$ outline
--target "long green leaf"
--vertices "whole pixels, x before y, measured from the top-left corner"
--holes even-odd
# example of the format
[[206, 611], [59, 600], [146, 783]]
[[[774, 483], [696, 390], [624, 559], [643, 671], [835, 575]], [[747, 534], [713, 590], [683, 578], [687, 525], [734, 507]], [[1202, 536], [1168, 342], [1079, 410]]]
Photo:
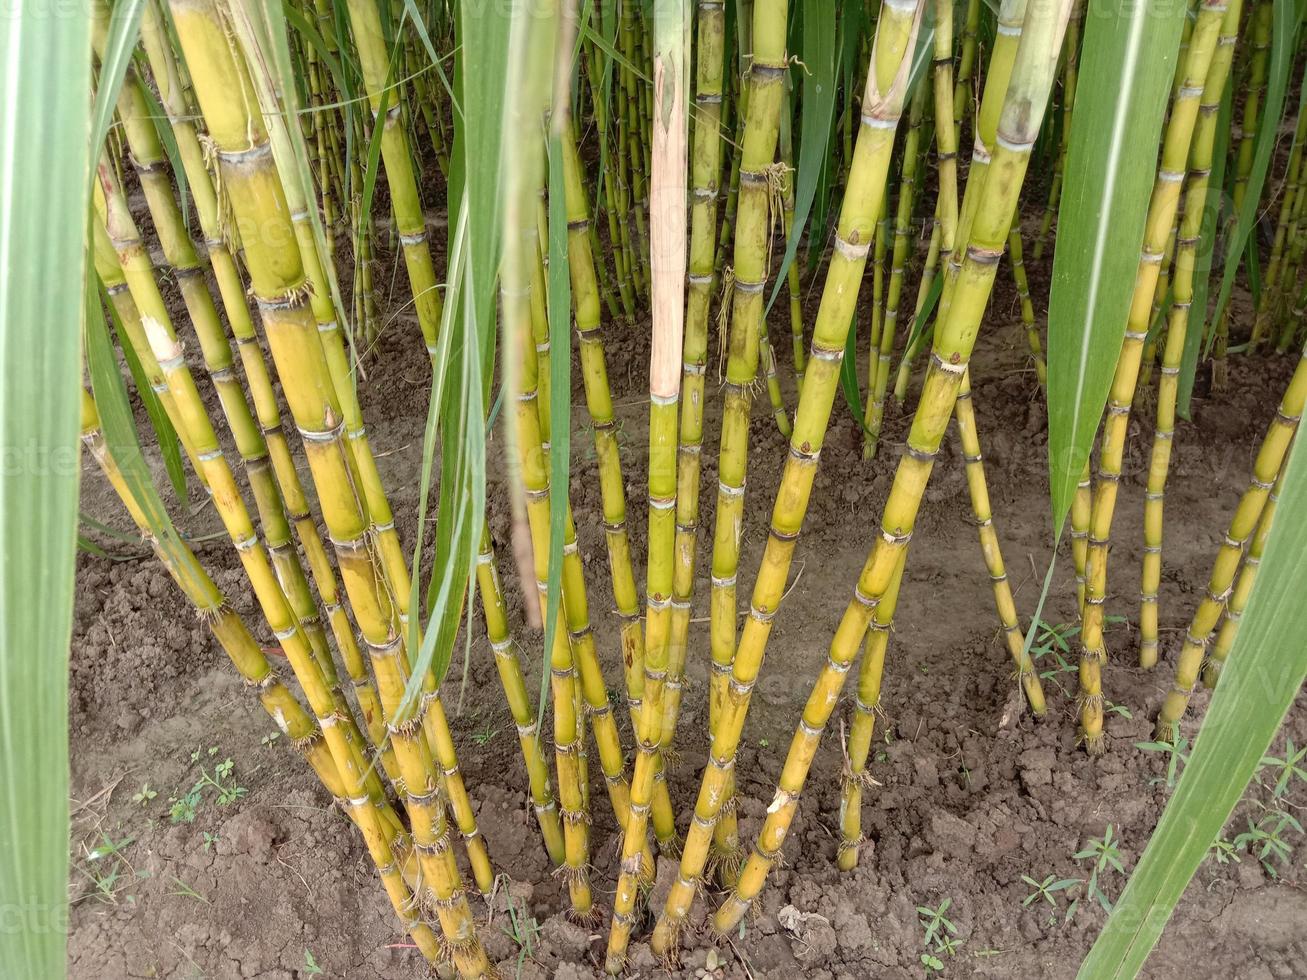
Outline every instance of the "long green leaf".
[[[419, 502], [419, 535], [415, 550], [415, 571], [425, 525], [433, 454], [439, 437], [441, 481], [435, 551], [427, 590], [426, 623], [420, 646], [410, 632], [411, 648], [417, 650], [412, 679], [405, 695], [405, 708], [412, 704], [428, 671], [440, 682], [448, 670], [461, 617], [454, 603], [466, 600], [469, 612], [475, 591], [472, 574], [485, 514], [485, 416], [496, 335], [495, 283], [501, 256], [501, 196], [498, 166], [504, 143], [503, 117], [506, 94], [508, 37], [514, 18], [523, 14], [494, 5], [461, 7], [457, 26], [461, 52], [457, 61], [455, 131], [449, 188], [458, 202], [458, 221], [452, 231], [450, 269], [439, 342], [433, 360], [433, 386], [424, 442], [423, 478]], [[412, 617], [409, 630], [416, 631], [418, 617]], [[414, 601], [419, 575], [414, 574]]]
[[837, 46], [837, 22], [835, 0], [809, 0], [803, 6], [802, 60], [807, 67], [801, 82], [803, 104], [799, 150], [795, 180], [795, 195], [793, 219], [785, 250], [765, 311], [769, 313], [785, 281], [790, 264], [794, 261], [816, 194], [825, 159], [830, 152], [840, 50]]
[[1178, 786], [1111, 916], [1081, 967], [1079, 977], [1089, 980], [1135, 977], [1157, 941], [1183, 891], [1239, 801], [1307, 675], [1307, 647], [1301, 640], [1301, 598], [1307, 588], [1307, 485], [1307, 454], [1293, 451], [1288, 462], [1278, 506], [1259, 572], [1231, 653]]
[[1178, 0], [1151, 0], [1133, 5], [1094, 4], [1087, 17], [1081, 64], [1082, 79], [1113, 79], [1113, 84], [1083, 84], [1077, 94], [1056, 243], [1048, 329], [1048, 400], [1050, 489], [1055, 533], [1063, 525], [1105, 405], [1127, 318], [1157, 154], [1163, 110], [1172, 76], [1186, 4]]
[[0, 538], [4, 543], [4, 561], [0, 563], [0, 894], [6, 920], [0, 931], [0, 969], [15, 980], [58, 980], [66, 974], [68, 799], [67, 668], [72, 619], [78, 493], [79, 337], [91, 169], [91, 118], [86, 98], [91, 86], [90, 17], [61, 13], [33, 0], [13, 0], [0, 25], [0, 253], [0, 446], [6, 462], [0, 481]]

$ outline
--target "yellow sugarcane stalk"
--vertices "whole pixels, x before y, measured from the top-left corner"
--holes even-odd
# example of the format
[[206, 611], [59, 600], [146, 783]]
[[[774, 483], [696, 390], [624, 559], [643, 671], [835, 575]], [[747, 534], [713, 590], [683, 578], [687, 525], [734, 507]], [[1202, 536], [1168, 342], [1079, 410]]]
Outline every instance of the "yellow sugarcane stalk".
[[955, 412], [965, 464], [973, 520], [977, 527], [982, 551], [994, 595], [996, 607], [1011, 658], [1032, 713], [1039, 719], [1047, 712], [1041, 681], [1027, 652], [993, 520], [973, 404], [969, 370], [964, 375], [957, 397]]
[[685, 318], [684, 287], [687, 265], [688, 110], [690, 57], [689, 0], [671, 0], [656, 7], [653, 64], [650, 240], [652, 327], [650, 373], [648, 569], [646, 579], [646, 620], [643, 698], [635, 728], [636, 751], [629, 810], [622, 839], [621, 861], [605, 963], [605, 970], [614, 975], [623, 971], [642, 877], [653, 874], [646, 865], [646, 830], [663, 736], [666, 687], [671, 662], [684, 663], [684, 652], [670, 649], [675, 555], [677, 472], [677, 432]]
[[861, 832], [861, 813], [862, 791], [876, 785], [866, 767], [875, 731], [875, 717], [879, 713], [884, 664], [905, 563], [900, 562], [888, 589], [878, 605], [868, 630], [857, 685], [841, 783], [840, 821], [841, 839], [837, 852], [837, 864], [841, 871], [849, 871], [857, 866], [860, 847], [864, 841]]
[[983, 177], [987, 191], [974, 207], [947, 321], [938, 324], [934, 347], [921, 398], [883, 515], [880, 531], [830, 646], [829, 656], [817, 678], [794, 735], [772, 804], [736, 890], [719, 909], [712, 925], [722, 934], [734, 927], [762, 889], [766, 876], [778, 857], [822, 733], [876, 609], [892, 587], [901, 568], [933, 463], [966, 374], [967, 362], [992, 287], [1031, 152], [1046, 107], [1072, 0], [1032, 4], [1028, 6], [989, 165]]
[[292, 215], [272, 158], [272, 150], [249, 73], [231, 42], [232, 27], [212, 0], [172, 0], [173, 19], [209, 132], [216, 146], [219, 171], [229, 194], [251, 277], [251, 285], [286, 400], [301, 434], [324, 518], [335, 547], [341, 577], [370, 656], [403, 784], [416, 852], [456, 968], [466, 977], [482, 977], [491, 969], [477, 935], [449, 840], [441, 799], [439, 769], [422, 734], [422, 716], [405, 699], [409, 670], [404, 644], [369, 543], [369, 516], [355, 489], [358, 483], [354, 456], [345, 443], [343, 416], [309, 298], [303, 260], [292, 225]]
[[[569, 118], [561, 135], [568, 230], [569, 269], [586, 403], [593, 427], [611, 582], [621, 624], [621, 641], [627, 693], [634, 720], [643, 691], [644, 637], [625, 521], [625, 487], [600, 323], [600, 299], [589, 230], [590, 220], [573, 126]], [[585, 586], [579, 555], [569, 550], [563, 560], [570, 587], [569, 628], [578, 639], [574, 644], [582, 674], [584, 691], [609, 787], [616, 790], [619, 823], [625, 823], [628, 791], [624, 772], [625, 764], [589, 628]], [[663, 848], [674, 848], [677, 833], [670, 799], [660, 765], [655, 778], [653, 814], [656, 835]], [[543, 363], [539, 365], [539, 377], [545, 376]]]
[[710, 645], [714, 668], [714, 683], [720, 690], [724, 667], [730, 664], [735, 651], [737, 621], [736, 582], [743, 517], [752, 388], [758, 373], [760, 332], [771, 228], [773, 167], [788, 60], [785, 53], [787, 0], [756, 0], [751, 24], [752, 54], [746, 86], [748, 95], [740, 158], [739, 188], [735, 219], [730, 323], [727, 341], [723, 415], [719, 442], [718, 487], [712, 556], [712, 584], [710, 614]]
[[1206, 687], [1214, 688], [1227, 661], [1239, 628], [1243, 612], [1256, 580], [1266, 541], [1273, 521], [1283, 477], [1283, 466], [1280, 475], [1267, 498], [1234, 587], [1226, 604], [1211, 652], [1203, 668], [1202, 679]]
[[[1190, 319], [1195, 269], [1206, 207], [1219, 107], [1229, 74], [1238, 32], [1242, 0], [1230, 0], [1206, 79], [1193, 134], [1183, 216], [1178, 234], [1173, 293], [1157, 393], [1157, 411], [1144, 508], [1144, 548], [1141, 577], [1139, 665], [1150, 669], [1158, 660], [1158, 593], [1161, 582], [1164, 496], [1175, 432], [1175, 420], [1182, 358]], [[1197, 325], [1201, 330], [1206, 310], [1198, 310]]]
[[[218, 642], [248, 687], [254, 690], [272, 720], [304, 757], [329, 793], [338, 800], [362, 834], [395, 911], [421, 953], [431, 962], [442, 961], [442, 950], [429, 924], [422, 917], [400, 867], [411, 843], [388, 804], [357, 791], [361, 787], [348, 785], [341, 772], [358, 772], [342, 740], [323, 733], [334, 727], [319, 728], [274, 672], [259, 645], [184, 542], [177, 539], [167, 546], [156, 539], [145, 515], [124, 480], [105, 443], [93, 398], [83, 389], [82, 408], [82, 440], [160, 560]], [[344, 766], [338, 766], [333, 752], [340, 752]]]
[[[836, 390], [845, 343], [884, 194], [894, 137], [902, 110], [910, 61], [923, 3], [894, 0], [885, 4], [878, 24], [862, 105], [861, 124], [839, 219], [834, 248], [815, 325], [810, 357], [781, 483], [773, 509], [770, 532], [755, 585], [749, 613], [731, 671], [714, 696], [720, 697], [719, 713], [679, 869], [653, 937], [654, 950], [665, 955], [673, 949], [709, 855], [709, 841], [723, 804], [750, 697], [762, 660], [773, 617], [780, 602], [811, 489]], [[750, 95], [751, 105], [759, 93], [755, 87]], [[734, 634], [734, 609], [729, 633]]]
[[[1159, 740], [1171, 740], [1177, 724], [1183, 716], [1200, 671], [1211, 636], [1230, 597], [1245, 549], [1256, 530], [1295, 436], [1307, 401], [1307, 353], [1302, 354], [1259, 448], [1248, 487], [1242, 494], [1215, 560], [1204, 595], [1189, 626], [1177, 658], [1174, 682], [1163, 703], [1157, 722]], [[1211, 674], [1213, 681], [1220, 668], [1213, 667]]]
[[1086, 593], [1081, 637], [1080, 680], [1080, 729], [1086, 750], [1092, 754], [1104, 752], [1102, 670], [1106, 657], [1103, 634], [1108, 547], [1123, 458], [1126, 431], [1162, 257], [1176, 213], [1200, 100], [1227, 6], [1226, 0], [1202, 0], [1193, 26], [1181, 84], [1176, 93], [1164, 136], [1161, 162], [1151, 199], [1125, 336], [1109, 396], [1106, 418], [1100, 440], [1097, 482], [1094, 490], [1086, 562]]

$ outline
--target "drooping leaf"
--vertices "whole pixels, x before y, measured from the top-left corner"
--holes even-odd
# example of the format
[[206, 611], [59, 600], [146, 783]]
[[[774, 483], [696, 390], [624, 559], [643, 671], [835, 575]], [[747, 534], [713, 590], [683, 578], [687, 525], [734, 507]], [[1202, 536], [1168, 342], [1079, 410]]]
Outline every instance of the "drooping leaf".
[[795, 193], [793, 223], [786, 242], [786, 247], [765, 311], [770, 312], [785, 281], [789, 266], [794, 260], [815, 199], [824, 163], [830, 151], [839, 61], [835, 0], [810, 0], [802, 7], [803, 29], [803, 60], [806, 70], [802, 69], [801, 92], [803, 108], [800, 123], [799, 152], [795, 177]]
[[[92, 165], [90, 112], [91, 18], [56, 11], [33, 0], [15, 0], [6, 10], [0, 30], [0, 177], [0, 411], [0, 442], [7, 463], [0, 481], [0, 538], [4, 543], [4, 561], [0, 563], [0, 889], [6, 922], [0, 930], [0, 965], [13, 980], [61, 980], [66, 974], [65, 940], [68, 868], [68, 653], [72, 622], [78, 488], [79, 344]], [[107, 99], [105, 126], [115, 100]]]
[[1086, 18], [1080, 73], [1085, 80], [1113, 78], [1112, 85], [1086, 84], [1078, 88], [1058, 225], [1048, 326], [1048, 394], [1050, 487], [1055, 534], [1065, 520], [1106, 402], [1124, 333], [1156, 162], [1162, 116], [1173, 74], [1185, 4], [1176, 0], [1154, 0], [1142, 4], [1097, 6]]

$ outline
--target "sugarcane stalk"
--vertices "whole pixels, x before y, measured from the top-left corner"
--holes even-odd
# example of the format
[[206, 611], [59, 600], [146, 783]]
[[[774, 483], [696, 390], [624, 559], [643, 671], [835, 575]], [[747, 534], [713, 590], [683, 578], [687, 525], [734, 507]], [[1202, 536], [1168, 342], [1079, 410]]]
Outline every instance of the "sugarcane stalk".
[[1223, 612], [1210, 653], [1202, 669], [1203, 684], [1210, 689], [1215, 687], [1232, 649], [1249, 596], [1256, 581], [1264, 548], [1272, 525], [1283, 478], [1283, 466], [1280, 475], [1268, 496], [1235, 583]]
[[[1245, 100], [1239, 133], [1232, 198], [1234, 214], [1240, 213], [1252, 167], [1262, 101], [1265, 93], [1273, 17], [1273, 5], [1265, 0], [1255, 4], [1251, 18], [1251, 53], [1249, 58]], [[1216, 330], [1213, 344], [1212, 383], [1214, 391], [1224, 391], [1228, 384], [1227, 352], [1231, 311], [1229, 299], [1215, 315]]]
[[[878, 446], [883, 422], [885, 388], [888, 380], [889, 362], [892, 352], [905, 269], [909, 254], [909, 236], [917, 184], [916, 172], [921, 121], [927, 90], [924, 85], [918, 88], [909, 109], [909, 127], [904, 141], [899, 193], [895, 214], [890, 274], [879, 337], [873, 337], [869, 350], [869, 386], [864, 421], [863, 458], [874, 458]], [[941, 130], [952, 132], [951, 125], [944, 125]], [[880, 237], [878, 233], [876, 250], [880, 250]], [[945, 177], [941, 176], [941, 189], [945, 186]], [[950, 81], [947, 89], [951, 97], [952, 89]], [[948, 5], [952, 0], [942, 0]]]
[[1203, 88], [1227, 7], [1225, 0], [1202, 0], [1192, 32], [1182, 82], [1175, 95], [1163, 139], [1162, 156], [1150, 203], [1125, 336], [1110, 391], [1107, 413], [1100, 439], [1097, 479], [1094, 491], [1086, 561], [1086, 597], [1081, 635], [1080, 680], [1080, 726], [1083, 743], [1090, 754], [1101, 754], [1106, 747], [1103, 731], [1102, 667], [1107, 657], [1103, 636], [1108, 551], [1113, 514], [1120, 481], [1126, 431], [1163, 252], [1175, 216]]
[[[741, 640], [728, 678], [714, 695], [720, 698], [719, 713], [678, 873], [653, 936], [654, 951], [665, 955], [673, 949], [707, 861], [713, 826], [721, 810], [751, 694], [761, 663], [772, 621], [780, 602], [808, 500], [840, 373], [840, 364], [882, 201], [899, 117], [902, 111], [911, 52], [923, 4], [887, 2], [878, 23], [847, 194], [842, 202], [834, 248], [816, 321], [807, 372], [780, 487], [773, 509], [770, 531]], [[753, 112], [761, 91], [754, 79], [750, 108]], [[730, 634], [734, 634], [734, 611], [732, 598]], [[755, 52], [761, 32], [755, 26]]]
[[1046, 389], [1047, 379], [1047, 367], [1038, 327], [1035, 319], [1032, 299], [1024, 263], [1021, 231], [1018, 223], [1019, 215], [1014, 215], [1013, 225], [1008, 238], [1008, 251], [1020, 305], [1020, 314], [1041, 392]]
[[691, 38], [688, 0], [660, 4], [654, 13], [650, 241], [652, 323], [649, 392], [648, 554], [643, 698], [635, 731], [636, 751], [629, 810], [622, 839], [621, 861], [605, 963], [610, 975], [624, 970], [641, 878], [653, 876], [647, 860], [646, 830], [664, 733], [666, 685], [675, 662], [684, 663], [684, 651], [671, 649], [672, 611], [676, 558], [677, 435], [685, 321], [684, 288], [687, 266], [688, 109]]
[[973, 403], [969, 369], [963, 378], [957, 397], [955, 412], [965, 465], [973, 520], [976, 525], [1000, 623], [1017, 676], [1032, 713], [1037, 718], [1045, 717], [1047, 709], [1041, 683], [1025, 644], [993, 519]]
[[875, 732], [875, 721], [880, 708], [884, 665], [905, 564], [900, 562], [885, 594], [878, 605], [867, 632], [854, 701], [841, 778], [840, 824], [841, 840], [837, 850], [837, 865], [841, 871], [850, 871], [857, 867], [860, 849], [864, 841], [861, 831], [862, 790], [878, 785], [867, 769], [867, 761]]
[[1256, 530], [1297, 431], [1307, 398], [1307, 353], [1306, 349], [1302, 354], [1257, 452], [1249, 484], [1241, 496], [1213, 565], [1203, 598], [1193, 616], [1176, 660], [1175, 679], [1163, 702], [1157, 721], [1159, 740], [1172, 737], [1183, 715], [1200, 672], [1211, 636], [1230, 597], [1245, 549]]
[[986, 194], [975, 207], [947, 321], [939, 325], [921, 399], [882, 519], [881, 529], [830, 646], [828, 658], [814, 683], [800, 723], [793, 736], [775, 796], [737, 888], [716, 913], [712, 925], [720, 935], [734, 928], [759, 894], [781, 850], [822, 733], [877, 606], [889, 592], [902, 565], [932, 465], [964, 379], [970, 352], [992, 285], [1031, 152], [1044, 113], [1070, 8], [1070, 0], [1055, 3], [1031, 3], [1024, 21], [1023, 38], [1017, 52], [986, 178]]
[[292, 225], [291, 214], [272, 157], [272, 148], [262, 117], [250, 111], [258, 102], [248, 70], [230, 40], [232, 30], [212, 0], [172, 0], [173, 19], [209, 132], [217, 148], [219, 170], [240, 231], [254, 294], [286, 400], [301, 433], [325, 522], [335, 546], [341, 577], [372, 661], [377, 686], [401, 776], [418, 861], [456, 968], [467, 977], [482, 977], [491, 970], [474, 926], [449, 841], [441, 802], [439, 772], [421, 730], [421, 716], [405, 698], [409, 669], [402, 635], [394, 627], [395, 620], [380, 568], [373, 561], [366, 506], [358, 497], [354, 455], [344, 443], [343, 415], [309, 298], [304, 263]]
[[1078, 81], [1078, 64], [1080, 52], [1080, 37], [1085, 5], [1084, 0], [1078, 0], [1073, 10], [1066, 36], [1061, 112], [1061, 128], [1053, 172], [1047, 201], [1032, 251], [1032, 259], [1037, 263], [1041, 260], [1059, 205], [1063, 186], [1071, 125]]
[[[625, 488], [601, 331], [599, 298], [594, 259], [587, 230], [590, 220], [575, 139], [570, 122], [565, 129], [563, 150], [569, 243], [569, 267], [587, 409], [590, 416], [600, 475], [600, 489], [610, 574], [619, 617], [627, 698], [633, 712], [638, 712], [643, 686], [644, 637], [626, 526]], [[659, 840], [671, 846], [676, 834], [665, 783], [659, 777], [656, 788], [655, 821]], [[579, 563], [573, 571], [577, 589], [584, 587]], [[598, 724], [605, 728], [608, 722], [600, 718]], [[580, 623], [568, 625], [575, 631]], [[606, 766], [609, 776], [617, 775]]]
[[[1178, 235], [1173, 288], [1174, 292], [1158, 386], [1157, 412], [1144, 509], [1144, 548], [1141, 579], [1139, 665], [1147, 670], [1156, 664], [1158, 657], [1158, 596], [1162, 567], [1164, 496], [1174, 438], [1180, 369], [1191, 312], [1197, 251], [1207, 208], [1208, 189], [1218, 111], [1229, 74], [1243, 0], [1230, 0], [1204, 87], [1192, 141], [1183, 217]], [[1201, 328], [1207, 310], [1197, 310], [1197, 326]]]
[[763, 313], [763, 295], [769, 259], [768, 238], [771, 232], [772, 176], [788, 62], [785, 51], [786, 0], [756, 0], [750, 25], [752, 51], [747, 80], [741, 82], [747, 92], [747, 107], [743, 105], [743, 130], [739, 153], [738, 192], [735, 220], [729, 333], [727, 337], [723, 416], [719, 439], [718, 486], [711, 566], [710, 641], [714, 694], [719, 700], [735, 650], [737, 622], [736, 583], [744, 508], [752, 387], [759, 368], [759, 326]]
[[[98, 413], [90, 393], [83, 389], [81, 439], [161, 562], [235, 667], [242, 680], [255, 693], [278, 728], [304, 757], [328, 792], [336, 799], [361, 832], [397, 916], [424, 957], [431, 963], [443, 962], [443, 952], [428, 922], [422, 917], [401, 869], [402, 857], [411, 845], [389, 805], [348, 784], [343, 772], [357, 776], [358, 767], [346, 745], [330, 731], [334, 726], [319, 727], [278, 677], [241, 617], [231, 608], [191, 549], [175, 535], [166, 545], [158, 539], [110, 453], [100, 428]], [[345, 765], [338, 767], [337, 755]]]
[[510, 632], [507, 616], [507, 607], [500, 580], [488, 525], [483, 528], [476, 569], [478, 592], [481, 598], [486, 632], [517, 733], [529, 779], [531, 801], [551, 862], [557, 867], [564, 862], [565, 853], [555, 798], [536, 723], [536, 718], [526, 686], [517, 645]]
[[395, 80], [376, 0], [347, 0], [346, 6], [366, 96], [376, 124], [381, 125], [381, 155], [397, 230], [416, 312], [428, 353], [435, 354], [443, 304], [427, 239], [428, 235], [407, 135], [401, 121], [403, 108], [408, 104], [401, 84]]

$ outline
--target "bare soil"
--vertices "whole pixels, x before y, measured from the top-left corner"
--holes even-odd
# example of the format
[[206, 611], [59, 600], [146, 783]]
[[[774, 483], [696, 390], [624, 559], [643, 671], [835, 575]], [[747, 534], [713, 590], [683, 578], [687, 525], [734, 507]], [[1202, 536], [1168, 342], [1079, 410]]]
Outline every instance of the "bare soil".
[[[865, 848], [855, 872], [836, 870], [842, 726], [831, 720], [784, 854], [744, 932], [722, 947], [692, 935], [677, 970], [668, 971], [637, 941], [630, 975], [750, 978], [926, 977], [924, 930], [916, 907], [948, 904], [959, 942], [955, 953], [937, 952], [944, 976], [1072, 977], [1106, 915], [1082, 884], [1027, 903], [1028, 878], [1088, 878], [1088, 865], [1072, 856], [1111, 828], [1127, 872], [1134, 865], [1168, 798], [1164, 757], [1137, 748], [1170, 681], [1173, 657], [1292, 360], [1234, 357], [1230, 391], [1213, 398], [1200, 383], [1193, 423], [1180, 423], [1168, 492], [1162, 611], [1164, 663], [1150, 673], [1136, 669], [1134, 632], [1122, 623], [1110, 630], [1108, 754], [1091, 760], [1075, 745], [1075, 675], [1043, 657], [1051, 716], [1041, 724], [1022, 711], [971, 517], [957, 438], [946, 441], [914, 535], [887, 670], [870, 772], [881, 785], [864, 795]], [[81, 558], [71, 674], [74, 826], [70, 974], [78, 980], [332, 977], [365, 980], [427, 976], [427, 969], [394, 920], [356, 834], [246, 691], [153, 558]], [[741, 828], [747, 842], [757, 833], [803, 701], [871, 544], [906, 428], [905, 412], [892, 408], [880, 457], [864, 463], [857, 424], [838, 399], [808, 518], [745, 732], [739, 765]], [[490, 906], [478, 906], [486, 946], [505, 977], [598, 977], [606, 929], [586, 933], [565, 921], [565, 888], [553, 877], [526, 805], [526, 775], [483, 634], [446, 684], [461, 760], [502, 885]], [[1149, 977], [1307, 977], [1307, 911], [1300, 834], [1286, 833], [1293, 854], [1271, 874], [1254, 856], [1202, 866], [1147, 967]], [[1050, 554], [1045, 420], [1005, 267], [972, 370], [995, 518], [1019, 609], [1030, 616]], [[416, 326], [398, 296], [382, 298], [387, 327], [362, 386], [370, 434], [406, 540], [411, 542], [429, 374]], [[620, 687], [616, 617], [608, 582], [595, 464], [578, 389], [574, 397], [573, 502], [596, 632], [612, 689]], [[607, 327], [610, 376], [621, 422], [633, 554], [644, 555], [645, 323]], [[672, 788], [684, 829], [705, 754], [709, 534], [701, 533], [691, 652]], [[1127, 471], [1113, 534], [1110, 614], [1137, 615], [1143, 487], [1152, 423], [1149, 412], [1131, 422]], [[785, 445], [763, 404], [754, 418], [739, 596], [744, 603], [762, 548]], [[253, 629], [260, 623], [232, 550], [220, 534], [195, 545], [204, 563]], [[617, 833], [594, 781], [595, 889], [607, 905], [616, 875]], [[1074, 581], [1065, 548], [1044, 618], [1054, 625], [1074, 620]], [[97, 473], [86, 473], [82, 509], [117, 528], [126, 517]], [[712, 527], [719, 402], [710, 398], [702, 498], [704, 528]], [[539, 677], [541, 639], [523, 626], [519, 585], [506, 567], [510, 606], [531, 677]], [[199, 538], [222, 529], [197, 490], [190, 509], [173, 508], [183, 529]], [[186, 791], [230, 758], [229, 803], [209, 786], [187, 814]], [[493, 472], [490, 516], [502, 559], [508, 516], [500, 475]], [[1232, 839], [1270, 796], [1254, 785], [1226, 831]], [[1301, 698], [1280, 738], [1307, 743], [1307, 716]], [[1099, 882], [1109, 900], [1120, 894], [1126, 875], [1110, 870]], [[1183, 731], [1191, 740], [1208, 696], [1200, 692]], [[1307, 787], [1293, 788], [1287, 805], [1307, 804]]]

